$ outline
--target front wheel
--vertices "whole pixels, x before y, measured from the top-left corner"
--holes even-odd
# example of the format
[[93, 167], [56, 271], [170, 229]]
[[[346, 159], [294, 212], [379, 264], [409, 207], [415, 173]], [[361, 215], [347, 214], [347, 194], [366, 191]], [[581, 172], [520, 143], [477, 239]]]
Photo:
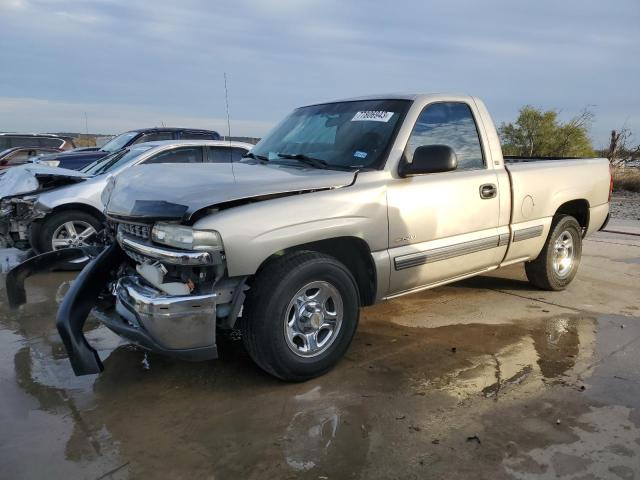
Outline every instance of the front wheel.
[[[43, 253], [71, 247], [91, 246], [96, 244], [98, 235], [101, 228], [101, 221], [94, 216], [86, 212], [74, 210], [68, 210], [66, 211], [56, 212], [46, 217], [40, 227], [37, 240], [38, 244], [38, 250]], [[61, 266], [61, 269], [68, 270], [77, 270], [82, 268], [86, 263], [89, 257], [85, 257], [80, 259], [67, 262]]]
[[345, 353], [354, 335], [359, 319], [359, 294], [355, 280], [347, 268], [335, 258], [315, 252], [303, 251], [286, 255], [272, 261], [255, 278], [245, 304], [241, 325], [244, 345], [249, 354], [259, 367], [278, 378], [289, 381], [302, 381], [322, 375], [334, 366]]
[[551, 290], [556, 291], [565, 289], [575, 276], [581, 259], [582, 241], [581, 229], [580, 225], [574, 217], [568, 215], [564, 215], [555, 218], [546, 242], [540, 254], [535, 260], [525, 263], [525, 270], [529, 282], [535, 286], [544, 290]]

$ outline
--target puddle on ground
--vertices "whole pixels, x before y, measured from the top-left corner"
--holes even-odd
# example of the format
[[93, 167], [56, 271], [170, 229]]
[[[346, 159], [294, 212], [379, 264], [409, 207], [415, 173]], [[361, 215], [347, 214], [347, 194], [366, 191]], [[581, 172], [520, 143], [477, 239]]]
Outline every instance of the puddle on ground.
[[[420, 297], [404, 304], [405, 311], [388, 312], [401, 301], [365, 309], [353, 346], [335, 370], [318, 379], [301, 384], [285, 384], [261, 372], [248, 358], [237, 335], [221, 336], [219, 362], [187, 363], [144, 352], [125, 344], [95, 321], [87, 324], [87, 336], [104, 360], [105, 372], [97, 376], [74, 377], [54, 325], [55, 299], [57, 287], [70, 276], [54, 274], [40, 278], [29, 289], [31, 303], [16, 312], [0, 309], [0, 402], [4, 407], [0, 417], [0, 460], [11, 477], [37, 477], [53, 471], [53, 476], [99, 476], [111, 471], [116, 478], [147, 476], [238, 478], [290, 477], [329, 478], [384, 478], [441, 472], [454, 458], [514, 476], [532, 466], [545, 463], [571, 464], [563, 455], [576, 455], [576, 448], [559, 449], [551, 459], [539, 439], [543, 437], [568, 445], [584, 438], [571, 431], [556, 435], [555, 414], [532, 415], [518, 409], [521, 402], [533, 402], [555, 387], [568, 387], [575, 396], [587, 380], [594, 377], [599, 332], [611, 332], [608, 339], [620, 334], [619, 318], [603, 320], [578, 315], [527, 313], [527, 321], [461, 325], [452, 320], [434, 322], [434, 327], [409, 327], [383, 320], [387, 317], [420, 316]], [[478, 432], [491, 432], [494, 437], [508, 439], [518, 429], [523, 432], [518, 455], [503, 464], [504, 452], [492, 451], [482, 433], [476, 443], [465, 440]], [[603, 428], [582, 404], [571, 418], [587, 430]], [[495, 418], [508, 411], [506, 418], [524, 418], [502, 426]], [[613, 343], [640, 334], [638, 327], [632, 327]], [[628, 415], [631, 405], [615, 411], [610, 415]], [[24, 450], [31, 451], [29, 461], [22, 459]], [[492, 455], [477, 457], [486, 448]], [[536, 404], [531, 411], [547, 408]]]

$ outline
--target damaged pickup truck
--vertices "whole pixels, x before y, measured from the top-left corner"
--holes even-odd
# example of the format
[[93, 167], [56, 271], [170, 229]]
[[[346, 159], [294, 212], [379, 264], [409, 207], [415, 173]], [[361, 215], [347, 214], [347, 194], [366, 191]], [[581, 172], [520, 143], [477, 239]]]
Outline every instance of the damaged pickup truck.
[[[296, 109], [229, 172], [196, 165], [148, 165], [131, 168], [109, 183], [104, 193], [105, 211], [113, 241], [81, 273], [65, 297], [58, 312], [57, 325], [76, 375], [99, 373], [103, 367], [99, 357], [83, 336], [82, 327], [91, 310], [109, 329], [144, 348], [192, 361], [217, 358], [216, 329], [240, 327], [247, 352], [262, 369], [282, 379], [299, 382], [325, 373], [344, 355], [356, 331], [360, 307], [522, 262], [532, 286], [548, 290], [563, 290], [575, 277], [581, 257], [582, 238], [602, 228], [608, 219], [611, 178], [607, 159], [504, 159], [493, 122], [483, 103], [475, 97], [442, 95], [384, 95], [313, 105]], [[28, 267], [8, 281], [8, 293], [17, 292], [15, 281]]]

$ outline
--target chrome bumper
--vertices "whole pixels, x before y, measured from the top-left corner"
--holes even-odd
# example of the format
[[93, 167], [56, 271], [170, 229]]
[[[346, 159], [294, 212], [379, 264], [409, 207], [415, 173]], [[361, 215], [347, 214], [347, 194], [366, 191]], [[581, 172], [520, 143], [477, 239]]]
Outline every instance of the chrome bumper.
[[121, 247], [126, 251], [130, 251], [140, 255], [154, 259], [164, 263], [176, 265], [193, 266], [214, 265], [220, 262], [220, 256], [218, 252], [199, 251], [189, 251], [166, 248], [150, 245], [132, 237], [126, 235], [119, 231], [117, 234], [117, 240]]
[[[203, 295], [169, 296], [151, 287], [144, 285], [133, 275], [119, 279], [115, 287], [116, 305], [116, 311], [132, 328], [146, 331], [152, 342], [158, 345], [161, 350], [175, 350], [198, 349], [215, 347], [216, 321], [216, 302], [218, 295], [214, 293]], [[128, 337], [125, 332], [123, 336]]]

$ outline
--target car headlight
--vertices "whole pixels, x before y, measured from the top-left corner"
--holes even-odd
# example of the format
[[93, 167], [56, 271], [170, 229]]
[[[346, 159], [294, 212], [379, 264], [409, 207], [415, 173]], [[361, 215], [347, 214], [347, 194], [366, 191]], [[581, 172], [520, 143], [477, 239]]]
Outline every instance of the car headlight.
[[156, 223], [152, 229], [151, 236], [153, 241], [165, 245], [177, 248], [189, 250], [221, 251], [223, 248], [222, 240], [218, 232], [211, 230], [198, 230], [187, 226], [165, 223]]
[[32, 162], [40, 165], [44, 165], [52, 167], [58, 167], [60, 162], [59, 160], [37, 160], [37, 159]]

